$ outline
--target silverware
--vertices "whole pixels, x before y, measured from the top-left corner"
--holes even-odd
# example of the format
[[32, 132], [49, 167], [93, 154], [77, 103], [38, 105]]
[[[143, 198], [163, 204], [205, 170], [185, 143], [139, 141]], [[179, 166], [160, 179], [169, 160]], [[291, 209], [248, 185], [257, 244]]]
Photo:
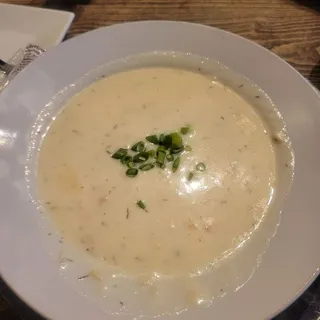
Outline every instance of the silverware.
[[8, 75], [14, 68], [14, 65], [7, 63], [4, 61], [0, 59], [0, 72], [2, 72]]

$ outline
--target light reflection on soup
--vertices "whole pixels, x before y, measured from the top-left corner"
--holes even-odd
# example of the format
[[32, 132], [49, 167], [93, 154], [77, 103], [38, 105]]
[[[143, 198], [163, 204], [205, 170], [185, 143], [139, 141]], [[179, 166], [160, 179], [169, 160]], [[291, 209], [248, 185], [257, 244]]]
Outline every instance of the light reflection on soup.
[[[52, 124], [45, 138], [39, 155], [38, 180], [40, 196], [57, 226], [66, 239], [79, 246], [90, 255], [118, 268], [128, 275], [155, 274], [170, 276], [181, 276], [206, 269], [215, 261], [232, 253], [247, 240], [266, 214], [276, 188], [276, 158], [270, 135], [262, 120], [249, 103], [230, 89], [201, 74], [181, 69], [153, 67], [122, 72], [96, 82], [73, 97]], [[134, 178], [126, 177], [123, 165], [109, 155], [120, 147], [132, 145], [151, 134], [168, 133], [178, 130], [189, 123], [194, 130], [193, 134], [182, 137], [193, 150], [182, 154], [179, 169], [174, 173], [169, 169], [155, 168], [149, 171], [141, 172]], [[196, 172], [192, 180], [188, 181], [188, 175], [200, 161], [206, 164], [205, 172]], [[142, 199], [148, 208], [146, 212], [135, 204]]]

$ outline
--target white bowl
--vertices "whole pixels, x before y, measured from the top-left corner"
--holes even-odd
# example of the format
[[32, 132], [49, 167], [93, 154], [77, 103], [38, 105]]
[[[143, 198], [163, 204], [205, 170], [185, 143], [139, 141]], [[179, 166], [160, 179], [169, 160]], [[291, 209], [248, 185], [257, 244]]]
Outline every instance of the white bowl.
[[[117, 25], [96, 30], [70, 40], [44, 54], [17, 76], [0, 97], [0, 201], [1, 205], [0, 224], [0, 271], [2, 276], [24, 300], [44, 315], [53, 320], [76, 319], [80, 320], [95, 319], [115, 319], [112, 315], [107, 316], [93, 301], [77, 293], [60, 274], [56, 258], [48, 252], [41, 217], [33, 203], [29, 200], [25, 172], [29, 138], [38, 115], [54, 95], [94, 68], [111, 61], [139, 53], [154, 51], [175, 51], [191, 53], [219, 61], [254, 82], [268, 94], [284, 117], [295, 153], [295, 179], [289, 196], [283, 207], [282, 220], [277, 232], [252, 279], [239, 290], [215, 300], [209, 308], [192, 308], [188, 311], [174, 316], [164, 316], [163, 319], [175, 318], [184, 319], [238, 319], [253, 320], [270, 318], [294, 300], [317, 275], [320, 265], [319, 245], [320, 241], [320, 222], [318, 192], [320, 177], [320, 154], [318, 143], [320, 132], [320, 101], [318, 92], [298, 73], [280, 58], [252, 42], [221, 30], [200, 25], [177, 22], [156, 22], [150, 21]], [[132, 319], [131, 315], [122, 315], [120, 319]]]

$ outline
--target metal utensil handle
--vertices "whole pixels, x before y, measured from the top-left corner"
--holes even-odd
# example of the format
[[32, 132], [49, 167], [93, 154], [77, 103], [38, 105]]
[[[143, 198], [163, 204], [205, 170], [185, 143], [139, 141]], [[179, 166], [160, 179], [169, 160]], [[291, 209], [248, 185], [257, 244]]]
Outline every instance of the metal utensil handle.
[[0, 59], [0, 72], [2, 72], [6, 74], [9, 74], [14, 68], [14, 66]]

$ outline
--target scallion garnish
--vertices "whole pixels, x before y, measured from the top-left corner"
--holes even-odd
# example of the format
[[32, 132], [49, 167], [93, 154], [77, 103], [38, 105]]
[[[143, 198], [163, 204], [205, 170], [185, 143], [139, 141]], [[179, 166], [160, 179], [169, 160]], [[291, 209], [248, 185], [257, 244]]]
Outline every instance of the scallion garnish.
[[127, 154], [128, 150], [123, 148], [121, 148], [117, 150], [112, 156], [112, 158], [116, 159], [120, 159]]
[[171, 148], [172, 144], [172, 139], [171, 135], [165, 135], [164, 140], [163, 138], [163, 143], [162, 143], [165, 148], [167, 149]]
[[181, 148], [171, 149], [171, 153], [173, 154], [177, 154], [182, 152], [183, 150], [184, 152], [184, 147], [182, 146]]
[[191, 171], [190, 173], [189, 171], [188, 180], [189, 181], [191, 181], [193, 179], [194, 175], [195, 174]]
[[159, 152], [165, 152], [166, 154], [166, 148], [165, 147], [161, 145], [161, 147], [160, 145], [157, 149], [157, 155], [158, 153]]
[[176, 172], [179, 166], [180, 162], [180, 157], [177, 157], [173, 162], [172, 167], [172, 171], [175, 172]]
[[121, 161], [122, 164], [126, 165], [130, 162], [132, 161], [132, 156], [126, 155], [122, 157], [120, 161]]
[[190, 130], [190, 127], [188, 126], [184, 126], [186, 127], [182, 127], [180, 130], [180, 132], [184, 135], [188, 134]]
[[130, 168], [134, 168], [135, 167], [135, 163], [133, 161], [129, 161], [131, 162], [126, 163], [127, 167]]
[[131, 150], [137, 152], [142, 152], [144, 149], [144, 142], [142, 141], [140, 141], [138, 142], [131, 147]]
[[128, 170], [127, 168], [126, 175], [129, 177], [135, 177], [138, 173], [138, 169], [134, 168], [129, 168]]
[[166, 155], [166, 158], [168, 162], [170, 162], [174, 160], [174, 156], [173, 155], [169, 153], [169, 154]]
[[203, 163], [201, 162], [196, 165], [196, 170], [202, 172], [206, 170], [206, 165]]
[[154, 158], [156, 154], [156, 151], [154, 150], [150, 150], [148, 151], [149, 155], [150, 158]]
[[146, 208], [146, 207], [145, 203], [141, 200], [139, 200], [136, 204], [143, 210], [147, 211]]
[[162, 145], [164, 141], [165, 135], [163, 134], [161, 134], [159, 138], [159, 144]]
[[163, 166], [165, 162], [166, 152], [161, 150], [157, 152], [157, 162], [162, 166]]
[[146, 139], [148, 141], [153, 144], [157, 145], [159, 144], [159, 140], [157, 136], [158, 135], [149, 135], [151, 136], [147, 136]]
[[149, 157], [149, 153], [145, 151], [141, 152], [140, 152], [133, 157], [133, 162], [143, 162], [147, 161]]
[[[184, 135], [189, 133], [191, 129], [190, 126], [185, 126], [180, 128], [180, 132], [173, 132], [169, 134], [151, 135], [146, 136], [145, 140], [155, 145], [158, 145], [157, 149], [146, 149], [144, 141], [140, 141], [132, 145], [130, 149], [121, 148], [114, 153], [111, 157], [119, 160], [127, 167], [126, 174], [129, 177], [135, 177], [139, 172], [139, 170], [143, 171], [147, 171], [152, 169], [156, 166], [161, 168], [165, 168], [167, 163], [172, 162], [172, 172], [176, 172], [180, 164], [180, 154], [184, 151], [193, 151], [190, 145], [184, 145], [183, 140], [180, 134]], [[197, 171], [205, 171], [206, 167], [204, 163], [199, 163], [195, 166]], [[194, 175], [194, 171], [189, 172], [188, 180], [190, 181]], [[149, 158], [153, 159], [148, 162]]]
[[142, 171], [147, 171], [154, 168], [155, 166], [154, 164], [148, 163], [146, 164], [142, 164], [144, 165], [139, 166], [139, 169]]
[[170, 136], [172, 140], [171, 147], [171, 149], [179, 149], [183, 147], [183, 142], [181, 136], [176, 132], [172, 133], [171, 132]]

